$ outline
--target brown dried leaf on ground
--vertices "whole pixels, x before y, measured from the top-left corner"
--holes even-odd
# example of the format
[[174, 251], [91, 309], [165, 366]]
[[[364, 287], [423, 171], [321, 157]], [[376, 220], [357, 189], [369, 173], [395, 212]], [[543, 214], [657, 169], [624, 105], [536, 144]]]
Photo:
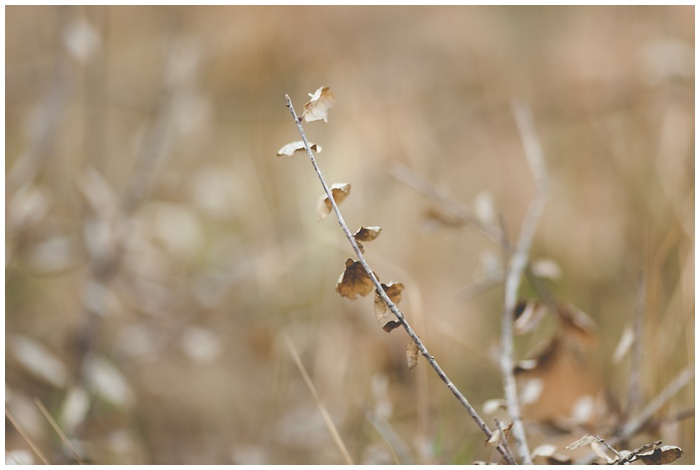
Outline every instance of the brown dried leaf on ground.
[[[292, 156], [298, 151], [305, 151], [305, 147], [303, 141], [295, 141], [287, 144], [278, 150], [277, 156]], [[309, 146], [314, 152], [319, 153], [321, 152], [322, 148], [321, 146], [314, 143], [309, 142]]]
[[365, 296], [372, 292], [374, 285], [371, 279], [360, 262], [347, 258], [345, 265], [345, 269], [340, 278], [336, 286], [336, 291], [342, 296], [354, 300], [357, 295]]
[[[345, 198], [349, 195], [351, 187], [350, 183], [336, 183], [330, 187], [334, 199], [337, 205], [340, 205]], [[319, 200], [317, 207], [317, 214], [321, 220], [324, 220], [330, 213], [332, 209], [332, 204], [327, 195], [323, 195]]]
[[327, 85], [318, 89], [313, 94], [309, 94], [312, 99], [304, 105], [304, 110], [302, 117], [306, 122], [310, 122], [320, 120], [327, 122], [327, 116], [328, 110], [333, 106], [334, 96]]
[[[375, 291], [375, 299], [374, 303], [375, 307], [375, 313], [378, 323], [382, 324], [383, 329], [388, 333], [400, 325], [380, 295], [378, 291]], [[381, 285], [387, 295], [394, 304], [398, 304], [400, 302], [402, 293], [404, 287], [402, 283], [394, 282]]]

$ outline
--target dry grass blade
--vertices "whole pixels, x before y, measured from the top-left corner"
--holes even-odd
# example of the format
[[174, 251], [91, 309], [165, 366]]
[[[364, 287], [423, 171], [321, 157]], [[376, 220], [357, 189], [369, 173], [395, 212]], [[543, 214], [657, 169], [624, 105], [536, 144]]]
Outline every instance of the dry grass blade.
[[68, 438], [58, 424], [53, 418], [48, 411], [41, 401], [37, 398], [35, 398], [35, 402], [37, 406], [41, 412], [50, 424], [61, 440], [66, 447], [71, 450], [76, 459], [79, 464], [84, 464], [79, 454]]
[[6, 407], [5, 413], [6, 417], [15, 428], [20, 435], [27, 443], [32, 450], [38, 457], [42, 463], [46, 465], [50, 465], [50, 463], [41, 451], [36, 445], [30, 437], [25, 433], [23, 429], [16, 420]]
[[292, 356], [316, 402], [320, 412], [327, 427], [332, 436], [334, 441], [345, 461], [349, 465], [354, 465], [353, 461], [340, 435], [327, 410], [321, 401], [310, 377], [300, 358], [297, 350], [289, 336], [285, 335], [285, 340]]

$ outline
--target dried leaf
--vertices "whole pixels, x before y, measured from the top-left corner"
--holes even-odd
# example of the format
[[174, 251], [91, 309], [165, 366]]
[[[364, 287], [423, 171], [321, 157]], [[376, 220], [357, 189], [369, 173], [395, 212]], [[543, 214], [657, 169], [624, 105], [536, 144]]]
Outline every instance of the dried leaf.
[[550, 457], [555, 454], [557, 447], [551, 444], [542, 444], [533, 450], [531, 456], [534, 460], [534, 457], [539, 456], [546, 457]]
[[531, 332], [539, 325], [545, 314], [546, 310], [545, 304], [536, 300], [530, 300], [526, 302], [520, 302], [516, 307], [515, 313], [514, 332], [517, 335], [522, 335]]
[[531, 379], [524, 380], [521, 386], [520, 391], [520, 399], [522, 404], [525, 405], [535, 403], [540, 397], [544, 388], [544, 385], [542, 380], [538, 378], [529, 378]]
[[623, 331], [619, 341], [612, 358], [612, 363], [617, 364], [621, 361], [630, 349], [634, 341], [634, 337], [635, 335], [633, 329], [627, 325]]
[[[383, 325], [383, 329], [388, 333], [400, 325], [399, 321], [395, 321], [393, 314], [377, 291], [375, 291], [375, 298], [374, 302], [376, 319], [379, 323]], [[387, 295], [394, 304], [398, 304], [401, 299], [401, 293], [404, 288], [403, 284], [396, 282], [393, 282], [381, 285]]]
[[500, 443], [502, 438], [502, 434], [500, 429], [496, 429], [492, 434], [491, 437], [486, 440], [485, 440], [484, 444], [494, 448], [498, 447]]
[[[342, 202], [349, 194], [351, 187], [350, 183], [336, 183], [331, 186], [331, 192], [337, 205], [340, 205]], [[329, 215], [332, 210], [332, 204], [327, 195], [323, 195], [319, 200], [317, 207], [317, 214], [322, 221]]]
[[615, 462], [615, 458], [609, 456], [606, 451], [604, 446], [601, 444], [599, 438], [598, 441], [590, 443], [591, 448], [596, 455], [606, 461], [607, 464], [611, 464]]
[[419, 353], [419, 349], [416, 343], [411, 340], [407, 346], [406, 353], [408, 369], [413, 370], [417, 366], [418, 362]]
[[310, 122], [320, 120], [327, 122], [327, 114], [333, 103], [334, 99], [334, 96], [327, 85], [316, 90], [314, 94], [308, 94], [312, 98], [304, 106], [304, 110], [302, 117], [306, 122]]
[[340, 278], [336, 286], [336, 291], [342, 296], [354, 300], [356, 295], [367, 296], [374, 288], [374, 284], [362, 265], [359, 261], [354, 261], [350, 258], [346, 260], [345, 269]]
[[534, 461], [536, 457], [543, 457], [547, 465], [560, 465], [571, 464], [572, 460], [571, 457], [561, 454], [556, 452], [557, 447], [551, 444], [543, 444], [534, 449], [531, 456]]
[[513, 421], [507, 420], [498, 423], [499, 426], [499, 430], [503, 433], [504, 439], [508, 439], [509, 434], [513, 426]]
[[573, 450], [585, 446], [590, 445], [596, 442], [599, 442], [599, 438], [597, 436], [587, 435], [564, 447], [568, 450]]
[[[303, 141], [295, 141], [287, 144], [278, 150], [277, 156], [292, 156], [298, 151], [305, 151], [306, 149]], [[321, 153], [322, 147], [314, 143], [309, 142], [310, 149], [317, 153]]]
[[507, 409], [506, 403], [504, 399], [488, 399], [482, 406], [482, 410], [485, 414], [489, 414], [489, 415], [494, 413], [500, 409]]
[[668, 464], [673, 462], [682, 456], [683, 452], [682, 449], [676, 446], [664, 445], [643, 453], [639, 453], [638, 456], [645, 465], [659, 465]]
[[10, 349], [19, 363], [31, 374], [57, 387], [62, 387], [66, 385], [69, 377], [69, 371], [64, 362], [45, 346], [38, 341], [31, 338], [19, 335], [14, 335], [9, 342]]
[[362, 226], [353, 236], [358, 242], [366, 242], [371, 241], [377, 238], [381, 232], [381, 227], [375, 226], [366, 227]]
[[540, 259], [532, 262], [532, 270], [535, 276], [543, 279], [558, 280], [561, 276], [561, 269], [556, 261], [549, 259]]
[[479, 192], [475, 198], [474, 204], [476, 216], [481, 223], [486, 226], [494, 225], [496, 221], [496, 212], [494, 208], [493, 198], [490, 192], [486, 191]]
[[401, 326], [400, 322], [393, 320], [387, 323], [383, 326], [383, 330], [388, 333], [389, 333], [394, 329], [399, 328], [397, 327]]

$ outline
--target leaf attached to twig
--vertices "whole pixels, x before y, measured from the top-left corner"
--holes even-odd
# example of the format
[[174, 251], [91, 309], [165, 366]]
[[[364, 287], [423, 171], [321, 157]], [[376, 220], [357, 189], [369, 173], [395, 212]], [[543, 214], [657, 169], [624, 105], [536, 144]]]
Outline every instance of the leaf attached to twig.
[[671, 463], [680, 458], [683, 453], [682, 449], [676, 446], [668, 445], [663, 445], [637, 455], [645, 465], [662, 465]]
[[[400, 325], [380, 295], [378, 291], [375, 291], [375, 298], [374, 302], [376, 318], [386, 332], [390, 332]], [[398, 304], [401, 299], [401, 294], [404, 288], [403, 284], [398, 282], [391, 282], [387, 284], [380, 284], [389, 298], [394, 304]]]
[[[292, 156], [298, 151], [305, 151], [305, 146], [303, 141], [295, 141], [287, 144], [278, 150], [277, 156]], [[317, 153], [321, 153], [322, 147], [314, 143], [309, 142], [309, 148]]]
[[347, 258], [345, 265], [345, 269], [340, 278], [336, 286], [336, 291], [342, 296], [354, 300], [357, 295], [365, 296], [372, 292], [374, 285], [371, 279], [360, 262]]
[[316, 90], [313, 94], [308, 95], [312, 98], [304, 106], [304, 110], [302, 117], [306, 122], [310, 122], [320, 120], [327, 122], [327, 114], [333, 103], [334, 99], [334, 96], [327, 85]]
[[[340, 205], [345, 198], [349, 195], [351, 187], [350, 183], [337, 183], [332, 185], [330, 189], [336, 204]], [[329, 215], [332, 210], [332, 204], [327, 195], [323, 195], [319, 200], [317, 207], [317, 214], [322, 221]]]

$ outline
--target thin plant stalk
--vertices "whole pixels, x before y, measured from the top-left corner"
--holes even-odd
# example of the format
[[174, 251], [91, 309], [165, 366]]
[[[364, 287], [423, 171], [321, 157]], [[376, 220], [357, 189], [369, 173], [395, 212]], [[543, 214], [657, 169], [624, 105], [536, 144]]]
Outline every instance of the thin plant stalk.
[[[403, 314], [386, 293], [382, 287], [380, 282], [367, 262], [351, 232], [344, 220], [330, 189], [323, 176], [308, 142], [300, 119], [295, 111], [290, 97], [285, 95], [287, 105], [297, 126], [309, 158], [336, 215], [341, 228], [370, 279], [374, 285], [377, 293], [401, 324], [417, 347], [420, 353], [427, 361], [443, 382], [458, 400], [489, 439], [493, 433], [466, 398], [457, 388], [441, 368], [409, 324]], [[509, 464], [516, 464], [513, 459], [502, 444], [497, 448]]]

